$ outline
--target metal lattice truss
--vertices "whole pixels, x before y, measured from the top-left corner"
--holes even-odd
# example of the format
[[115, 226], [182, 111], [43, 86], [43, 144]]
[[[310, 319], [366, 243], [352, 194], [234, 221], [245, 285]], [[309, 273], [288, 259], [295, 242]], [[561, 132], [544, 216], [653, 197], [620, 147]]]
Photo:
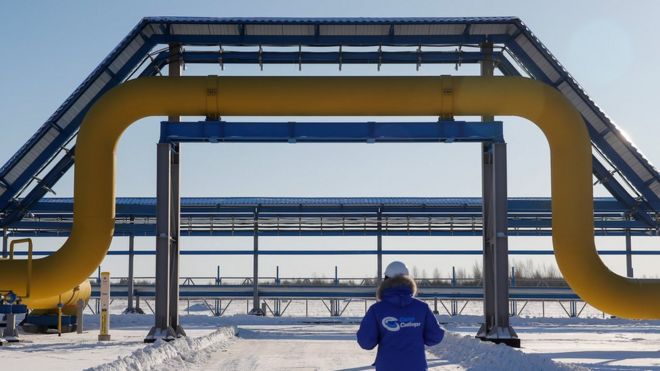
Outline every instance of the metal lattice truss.
[[[101, 95], [128, 79], [161, 74], [161, 70], [169, 63], [168, 45], [178, 44], [184, 48], [181, 58], [185, 64], [216, 64], [221, 71], [226, 64], [297, 64], [301, 69], [304, 64], [337, 64], [340, 70], [343, 64], [373, 64], [379, 69], [382, 64], [412, 64], [447, 63], [456, 65], [478, 63], [486, 58], [492, 59], [503, 75], [521, 75], [540, 80], [556, 88], [569, 99], [581, 113], [588, 126], [593, 146], [594, 163], [593, 174], [610, 191], [627, 215], [651, 228], [658, 229], [660, 204], [660, 174], [595, 103], [521, 20], [511, 17], [465, 18], [313, 19], [178, 18], [158, 17], [143, 19], [0, 170], [0, 199], [1, 225], [12, 225], [34, 206], [73, 165], [76, 133], [86, 112]], [[494, 46], [493, 55], [486, 55], [473, 48], [491, 42]], [[430, 224], [464, 226], [468, 224], [436, 219]]]
[[[261, 236], [374, 236], [379, 234], [387, 236], [482, 236], [482, 203], [481, 198], [181, 198], [181, 236], [253, 236], [256, 232]], [[15, 236], [68, 236], [72, 223], [73, 200], [69, 198], [49, 198], [38, 202], [27, 216], [12, 226], [9, 231]], [[510, 235], [551, 235], [551, 223], [550, 198], [511, 198], [509, 202], [509, 217], [508, 222]], [[117, 203], [117, 214], [115, 235], [156, 236], [156, 198], [118, 198]], [[595, 233], [599, 235], [623, 235], [628, 231], [634, 235], [655, 235], [655, 230], [641, 222], [627, 218], [625, 209], [613, 198], [596, 198], [595, 203]]]

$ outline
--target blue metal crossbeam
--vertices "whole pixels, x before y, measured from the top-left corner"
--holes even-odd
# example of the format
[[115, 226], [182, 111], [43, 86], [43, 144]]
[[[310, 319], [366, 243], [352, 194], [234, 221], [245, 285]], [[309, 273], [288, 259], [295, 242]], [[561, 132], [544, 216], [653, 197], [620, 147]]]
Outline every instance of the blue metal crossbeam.
[[503, 142], [502, 122], [492, 122], [488, 123], [457, 121], [419, 122], [270, 122], [245, 122], [201, 121], [199, 122], [161, 122], [161, 142], [286, 142], [290, 143], [303, 142], [439, 142]]

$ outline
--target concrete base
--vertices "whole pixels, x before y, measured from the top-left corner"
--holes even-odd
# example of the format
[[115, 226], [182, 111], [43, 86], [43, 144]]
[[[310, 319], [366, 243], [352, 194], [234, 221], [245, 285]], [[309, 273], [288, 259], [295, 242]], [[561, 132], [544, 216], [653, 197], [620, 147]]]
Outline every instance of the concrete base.
[[188, 336], [187, 335], [184, 329], [180, 326], [180, 325], [176, 327], [175, 332], [177, 338], [184, 337]]
[[165, 329], [158, 328], [154, 326], [151, 329], [148, 334], [144, 339], [144, 343], [153, 343], [158, 340], [168, 341], [172, 341], [176, 339], [177, 335], [175, 331], [171, 327], [163, 328]]
[[19, 336], [16, 325], [16, 315], [12, 313], [6, 315], [6, 320], [5, 327], [2, 332], [2, 337], [8, 342], [19, 342]]
[[19, 336], [17, 331], [16, 328], [11, 329], [7, 328], [5, 328], [3, 333], [2, 336], [6, 341], [11, 342], [19, 342]]
[[105, 335], [98, 335], [98, 341], [110, 341], [111, 339], [111, 335], [109, 334]]
[[141, 308], [137, 307], [138, 308], [127, 308], [121, 313], [126, 314], [145, 314], [143, 310]]
[[506, 339], [502, 338], [484, 338], [477, 336], [475, 337], [483, 341], [488, 341], [497, 344], [504, 344], [511, 347], [516, 348], [520, 348], [521, 344], [521, 342], [519, 338], [510, 338]]
[[488, 341], [497, 344], [501, 343], [515, 348], [520, 348], [521, 343], [515, 331], [512, 327], [496, 327], [487, 332], [485, 328], [485, 324], [483, 324], [475, 337], [483, 341]]
[[247, 314], [251, 315], [260, 316], [264, 316], [267, 314], [260, 308], [254, 308]]

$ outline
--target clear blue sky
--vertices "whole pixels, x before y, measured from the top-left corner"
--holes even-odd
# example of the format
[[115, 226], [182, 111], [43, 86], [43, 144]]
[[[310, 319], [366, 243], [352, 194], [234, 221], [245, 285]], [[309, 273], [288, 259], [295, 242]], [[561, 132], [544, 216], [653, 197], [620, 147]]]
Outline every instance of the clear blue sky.
[[[497, 1], [157, 1], [111, 1], [105, 2], [63, 1], [42, 3], [10, 1], [0, 7], [0, 30], [4, 37], [0, 63], [1, 161], [8, 159], [143, 16], [181, 16], [393, 17], [416, 16], [519, 16], [584, 87], [594, 100], [621, 126], [653, 164], [660, 164], [660, 126], [652, 110], [658, 103], [657, 93], [660, 51], [657, 47], [655, 20], [660, 10], [660, 2], [652, 1]], [[463, 144], [443, 145], [237, 145], [184, 145], [182, 194], [188, 196], [480, 196], [479, 146]], [[505, 135], [509, 143], [509, 195], [514, 196], [549, 196], [548, 146], [536, 127], [522, 119], [506, 118]], [[121, 196], [150, 196], [155, 194], [155, 144], [158, 136], [157, 119], [146, 119], [130, 127], [119, 147], [117, 194]], [[286, 276], [311, 274], [330, 275], [334, 265], [339, 265], [343, 275], [364, 276], [376, 270], [372, 258], [263, 258], [262, 273], [269, 274], [279, 264]], [[282, 239], [263, 239], [263, 247], [368, 248], [375, 244], [374, 238], [328, 238]], [[185, 257], [181, 268], [184, 274], [213, 274], [215, 264], [223, 265], [223, 271], [234, 276], [247, 274], [251, 266], [248, 258], [197, 259]], [[385, 239], [386, 249], [410, 246], [479, 248], [480, 238]], [[436, 266], [446, 275], [452, 265], [471, 267], [475, 258], [410, 258], [405, 259], [430, 273]], [[262, 73], [258, 68], [229, 66], [223, 74], [284, 75], [300, 74], [294, 66], [266, 66]], [[250, 239], [195, 239], [184, 239], [184, 247], [219, 246], [235, 248], [252, 246]], [[511, 247], [550, 247], [550, 238], [511, 238]], [[474, 74], [476, 69], [466, 66], [457, 72], [443, 67], [422, 66], [421, 74]], [[636, 259], [637, 272], [650, 275], [656, 274], [657, 259]], [[103, 266], [119, 276], [125, 272], [124, 258], [108, 258]], [[377, 74], [375, 67], [344, 66], [342, 74]], [[336, 66], [326, 67], [303, 67], [303, 74], [338, 74]], [[413, 74], [414, 68], [384, 66], [380, 75]], [[54, 188], [60, 196], [72, 195], [70, 174]], [[598, 238], [599, 247], [622, 247], [623, 238]], [[659, 237], [634, 239], [636, 247], [658, 247]], [[141, 258], [138, 268], [144, 275], [153, 273], [152, 258]], [[623, 271], [623, 257], [606, 260], [618, 273]], [[222, 73], [219, 69], [189, 69], [186, 74]], [[59, 246], [59, 239], [40, 240], [37, 246]], [[153, 248], [153, 240], [145, 238], [138, 241], [140, 248]], [[116, 246], [125, 246], [126, 240], [117, 238]], [[596, 195], [608, 195], [598, 186]], [[552, 258], [539, 258], [539, 262], [550, 262]]]

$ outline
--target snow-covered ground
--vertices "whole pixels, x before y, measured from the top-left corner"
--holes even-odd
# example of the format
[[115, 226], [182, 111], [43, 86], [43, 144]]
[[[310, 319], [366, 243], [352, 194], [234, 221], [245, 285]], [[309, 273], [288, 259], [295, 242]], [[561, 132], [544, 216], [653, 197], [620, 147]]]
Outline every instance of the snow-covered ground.
[[[368, 370], [376, 353], [359, 349], [354, 336], [363, 308], [363, 302], [349, 304], [351, 317], [332, 318], [325, 316], [323, 304], [310, 302], [307, 311], [316, 317], [305, 317], [304, 301], [298, 309], [288, 308], [286, 317], [255, 317], [239, 314], [216, 317], [210, 316], [205, 304], [191, 303], [190, 315], [182, 315], [181, 321], [190, 338], [170, 343], [143, 344], [143, 339], [153, 322], [153, 315], [129, 315], [113, 314], [110, 321], [112, 341], [103, 343], [97, 342], [98, 316], [85, 315], [85, 334], [42, 335], [22, 334], [23, 343], [0, 348], [3, 369], [30, 369], [77, 370], [95, 367], [99, 370], [149, 369], [192, 370], [212, 369], [237, 370], [261, 369]], [[635, 321], [607, 318], [593, 311], [591, 318], [556, 318], [514, 317], [511, 322], [522, 341], [522, 350], [481, 342], [473, 338], [481, 321], [481, 316], [465, 315], [450, 317], [444, 314], [438, 317], [450, 333], [443, 343], [427, 351], [430, 369], [533, 370], [580, 369], [576, 364], [599, 370], [660, 369], [660, 321]], [[119, 313], [126, 303], [114, 302], [112, 312]], [[246, 303], [232, 303], [238, 313], [244, 312]], [[182, 313], [186, 313], [187, 303], [182, 303]], [[552, 311], [546, 307], [546, 316]]]

